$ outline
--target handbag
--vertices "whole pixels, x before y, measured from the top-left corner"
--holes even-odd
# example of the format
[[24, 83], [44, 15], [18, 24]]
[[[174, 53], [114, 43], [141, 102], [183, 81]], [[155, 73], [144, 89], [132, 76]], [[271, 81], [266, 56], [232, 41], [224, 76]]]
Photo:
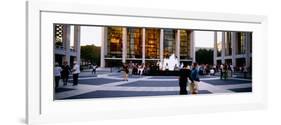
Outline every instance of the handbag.
[[189, 88], [190, 94], [198, 94], [198, 82], [194, 81], [195, 82], [190, 83]]

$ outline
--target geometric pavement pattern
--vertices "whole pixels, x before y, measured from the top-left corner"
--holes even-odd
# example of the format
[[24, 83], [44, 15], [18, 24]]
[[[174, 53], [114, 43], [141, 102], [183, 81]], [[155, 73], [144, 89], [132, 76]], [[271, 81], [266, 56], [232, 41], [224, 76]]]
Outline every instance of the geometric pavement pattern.
[[[72, 86], [72, 80], [69, 80], [68, 86], [62, 86], [61, 80], [59, 87], [55, 92], [55, 100], [70, 99], [78, 99], [101, 98], [128, 97], [147, 96], [175, 95], [179, 95], [179, 88], [177, 76], [141, 76], [133, 75], [135, 76], [130, 76], [128, 81], [123, 81], [123, 73], [109, 73], [107, 74], [102, 74], [94, 77], [90, 76], [84, 77], [86, 76], [79, 77], [79, 82], [78, 86]], [[211, 77], [206, 77], [200, 78], [199, 89], [199, 94], [206, 94], [225, 93], [248, 92], [252, 92], [252, 82], [250, 79], [230, 78], [226, 80], [221, 80], [216, 75]]]

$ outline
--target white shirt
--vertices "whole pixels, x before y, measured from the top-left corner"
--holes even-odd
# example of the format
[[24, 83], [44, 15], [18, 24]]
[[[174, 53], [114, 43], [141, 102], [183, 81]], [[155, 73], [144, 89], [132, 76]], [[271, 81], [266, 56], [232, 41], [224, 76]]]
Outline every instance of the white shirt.
[[54, 70], [54, 75], [57, 76], [61, 76], [61, 74], [62, 68], [58, 66], [56, 66]]
[[73, 68], [72, 69], [73, 73], [72, 71], [72, 74], [79, 74], [80, 72], [80, 68], [78, 64], [75, 64]]

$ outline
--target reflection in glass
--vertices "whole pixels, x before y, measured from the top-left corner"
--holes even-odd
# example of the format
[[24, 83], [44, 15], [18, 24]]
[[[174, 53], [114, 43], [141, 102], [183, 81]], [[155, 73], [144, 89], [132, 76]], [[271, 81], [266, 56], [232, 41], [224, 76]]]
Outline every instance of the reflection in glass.
[[230, 56], [232, 53], [231, 39], [231, 32], [225, 32], [225, 54], [226, 56]]
[[108, 35], [107, 33], [108, 39], [107, 39], [108, 41], [108, 53], [109, 57], [116, 58], [121, 58], [122, 56], [122, 27], [108, 27], [108, 33], [107, 31]]
[[191, 31], [187, 30], [180, 30], [180, 59], [190, 59], [190, 39]]
[[140, 28], [128, 28], [127, 31], [127, 57], [130, 58], [141, 58], [142, 56], [142, 29]]
[[246, 33], [244, 32], [238, 32], [237, 35], [237, 54], [245, 54], [246, 46], [245, 47], [246, 43]]
[[164, 47], [163, 45], [164, 49], [164, 53], [163, 53], [165, 58], [168, 58], [170, 55], [175, 54], [175, 46], [176, 42], [175, 41], [175, 37], [176, 31], [172, 29], [165, 29], [164, 32], [164, 45], [163, 43]]
[[146, 29], [145, 36], [146, 36], [145, 45], [146, 49], [145, 47], [145, 57], [149, 59], [158, 59], [160, 56], [160, 29], [154, 29], [150, 28], [152, 29]]
[[56, 24], [55, 26], [54, 24], [55, 34], [55, 42], [56, 48], [62, 47], [63, 45], [63, 30], [64, 26], [61, 24]]

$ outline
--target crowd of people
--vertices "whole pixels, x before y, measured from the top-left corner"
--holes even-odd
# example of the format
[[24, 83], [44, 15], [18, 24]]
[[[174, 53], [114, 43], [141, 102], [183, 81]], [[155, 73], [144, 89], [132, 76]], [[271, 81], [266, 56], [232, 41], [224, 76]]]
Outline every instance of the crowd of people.
[[241, 73], [243, 74], [243, 78], [248, 78], [251, 73], [251, 66], [248, 67], [244, 64], [243, 66], [239, 66], [235, 67], [231, 64], [226, 64], [212, 65], [206, 64], [203, 64], [199, 65], [199, 75], [215, 75], [219, 74], [220, 75], [220, 79], [224, 79], [225, 80], [229, 78], [229, 77], [233, 77], [233, 75], [236, 71], [236, 73]]
[[118, 71], [123, 71], [124, 73], [124, 80], [127, 81], [128, 81], [128, 77], [130, 76], [131, 77], [133, 75], [139, 75], [141, 77], [147, 69], [144, 63], [140, 64], [130, 62], [129, 64], [125, 63], [123, 65], [121, 70]]
[[56, 62], [55, 65], [54, 71], [55, 81], [55, 88], [58, 88], [59, 87], [59, 83], [62, 78], [63, 85], [66, 86], [68, 82], [69, 76], [71, 74], [72, 74], [73, 80], [73, 86], [79, 85], [78, 84], [78, 79], [80, 71], [80, 68], [76, 61], [73, 62], [73, 64], [72, 68], [69, 66], [67, 61], [64, 61], [62, 66], [58, 65], [60, 64]]

